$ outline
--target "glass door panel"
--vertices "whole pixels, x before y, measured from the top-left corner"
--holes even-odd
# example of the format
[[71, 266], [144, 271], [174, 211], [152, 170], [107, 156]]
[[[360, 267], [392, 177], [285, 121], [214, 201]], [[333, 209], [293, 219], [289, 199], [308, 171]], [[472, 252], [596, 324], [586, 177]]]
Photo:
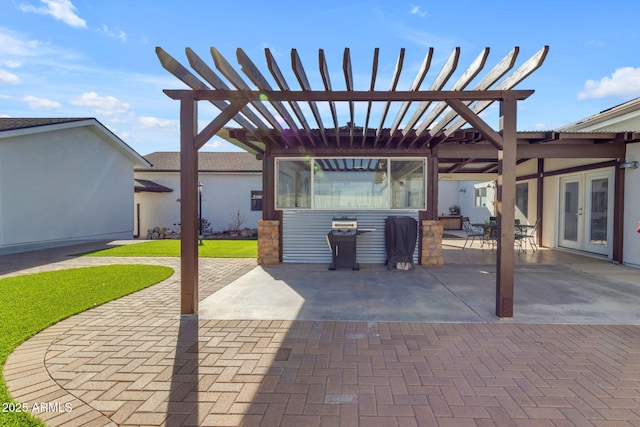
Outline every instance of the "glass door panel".
[[558, 245], [564, 247], [608, 255], [611, 247], [610, 243], [612, 228], [610, 211], [611, 213], [613, 208], [613, 199], [611, 193], [613, 180], [611, 171], [599, 171], [560, 178], [560, 207]]
[[611, 180], [608, 176], [596, 175], [592, 174], [586, 176], [587, 187], [586, 200], [585, 225], [585, 245], [584, 249], [596, 253], [608, 254], [609, 242], [609, 212], [611, 208], [610, 203], [612, 202], [609, 197], [610, 185]]
[[560, 229], [559, 242], [560, 246], [576, 249], [580, 249], [582, 245], [582, 184], [581, 178], [563, 178], [561, 181], [561, 194]]

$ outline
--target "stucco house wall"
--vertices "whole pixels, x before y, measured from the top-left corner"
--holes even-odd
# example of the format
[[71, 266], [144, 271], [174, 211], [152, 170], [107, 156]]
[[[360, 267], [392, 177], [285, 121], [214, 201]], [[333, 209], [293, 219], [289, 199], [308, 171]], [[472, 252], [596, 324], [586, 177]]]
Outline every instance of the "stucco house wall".
[[[251, 210], [251, 191], [257, 192], [262, 191], [262, 162], [256, 159], [254, 155], [246, 152], [200, 152], [198, 180], [202, 185], [202, 217], [210, 222], [212, 232], [228, 231], [238, 214], [245, 219], [240, 228], [258, 229], [258, 221], [262, 218], [262, 210]], [[134, 221], [136, 225], [136, 233], [142, 238], [146, 238], [148, 231], [156, 227], [172, 229], [177, 232], [180, 228], [180, 193], [179, 152], [154, 152], [144, 157], [153, 165], [149, 168], [136, 168], [135, 173], [135, 180], [146, 180], [165, 187], [169, 192], [136, 191], [134, 201]]]
[[[624, 263], [636, 267], [640, 267], [640, 234], [637, 230], [640, 219], [640, 169], [630, 169], [625, 169], [625, 191], [624, 232], [623, 255]], [[573, 126], [586, 131], [640, 131], [640, 98], [639, 98], [592, 117]], [[640, 143], [627, 144], [626, 161], [640, 161]]]
[[[202, 217], [209, 221], [213, 231], [223, 231], [228, 230], [233, 218], [238, 212], [246, 219], [242, 227], [257, 229], [258, 222], [261, 218], [262, 211], [251, 211], [251, 191], [262, 191], [262, 174], [245, 172], [221, 173], [199, 173], [198, 180], [203, 184], [202, 199]], [[140, 238], [146, 237], [148, 230], [157, 227], [167, 228], [178, 231], [180, 222], [180, 196], [179, 173], [173, 172], [154, 172], [136, 171], [135, 175], [136, 179], [146, 179], [170, 188], [174, 192], [168, 193], [136, 192], [134, 198], [136, 206], [134, 216], [137, 215], [138, 203], [140, 214]]]
[[200, 175], [203, 183], [203, 217], [210, 220], [213, 230], [220, 231], [227, 230], [238, 213], [246, 219], [242, 227], [257, 229], [258, 223], [262, 216], [262, 210], [251, 211], [251, 191], [262, 191], [262, 174], [250, 173], [212, 173]]
[[150, 180], [160, 185], [167, 187], [174, 191], [167, 193], [145, 192], [135, 192], [134, 197], [134, 220], [135, 226], [134, 235], [145, 238], [149, 229], [157, 227], [170, 229], [174, 231], [179, 231], [180, 215], [180, 206], [179, 201], [180, 197], [179, 178], [179, 173], [174, 172], [156, 173], [149, 173], [136, 171], [133, 176], [138, 179], [145, 179]]
[[[637, 230], [640, 225], [640, 169], [626, 169], [625, 174], [625, 192], [624, 235], [623, 258], [625, 263], [633, 266], [640, 267], [640, 234]], [[640, 161], [640, 143], [627, 144], [627, 161]], [[640, 129], [640, 122], [638, 124], [636, 129]]]
[[[560, 197], [560, 180], [564, 177], [572, 174], [563, 175], [548, 177], [544, 179], [543, 204], [543, 212], [544, 226], [542, 230], [542, 244], [546, 247], [559, 247], [558, 239], [560, 215], [559, 199]], [[598, 159], [588, 163], [583, 160], [565, 159], [548, 159], [551, 165], [546, 167], [546, 171], [565, 168], [606, 161], [608, 159]], [[613, 171], [613, 167], [608, 168], [594, 169], [590, 173]], [[609, 258], [612, 254], [610, 246]], [[625, 209], [628, 210], [628, 203]]]
[[[640, 235], [637, 231], [638, 221], [640, 221], [640, 169], [630, 169], [625, 169], [624, 219], [623, 262], [629, 265], [640, 267]], [[617, 132], [640, 131], [640, 97], [632, 100], [566, 126], [559, 130], [570, 131], [613, 131]], [[558, 211], [559, 177], [545, 179], [545, 216], [554, 215], [556, 219], [559, 215]], [[543, 235], [543, 244], [553, 247], [557, 245], [557, 239], [558, 227], [556, 223], [554, 228], [545, 228]], [[620, 161], [627, 161], [640, 160], [640, 143], [627, 144], [627, 151], [626, 158]], [[556, 160], [556, 163], [562, 162], [568, 166], [579, 165], [574, 161]], [[599, 159], [592, 162], [602, 161], [607, 159]], [[578, 164], [587, 163], [584, 161]]]
[[121, 142], [94, 119], [62, 125], [54, 125], [11, 132], [5, 131], [0, 132], [0, 248], [14, 248], [26, 245], [44, 245], [59, 242], [112, 239], [127, 239], [133, 236], [133, 222], [130, 213], [133, 208], [133, 172], [134, 164], [144, 165], [144, 160], [129, 148], [118, 146]]

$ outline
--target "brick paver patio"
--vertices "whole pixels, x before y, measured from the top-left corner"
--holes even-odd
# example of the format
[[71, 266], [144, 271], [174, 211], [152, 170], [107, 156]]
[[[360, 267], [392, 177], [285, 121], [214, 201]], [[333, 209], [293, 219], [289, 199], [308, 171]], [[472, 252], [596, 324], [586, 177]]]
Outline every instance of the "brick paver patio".
[[[444, 323], [305, 321], [221, 321], [178, 316], [179, 274], [167, 281], [60, 322], [24, 343], [10, 356], [4, 371], [11, 395], [20, 403], [71, 404], [72, 411], [54, 410], [37, 413], [50, 426], [120, 425], [213, 426], [257, 425], [326, 426], [640, 426], [640, 325], [547, 325], [504, 323]], [[254, 267], [255, 260], [200, 259], [202, 299]], [[132, 263], [132, 259], [75, 258], [29, 267], [30, 272], [55, 268], [118, 262]], [[176, 260], [138, 258], [135, 262], [165, 263], [178, 270]], [[22, 272], [17, 263], [10, 274]]]

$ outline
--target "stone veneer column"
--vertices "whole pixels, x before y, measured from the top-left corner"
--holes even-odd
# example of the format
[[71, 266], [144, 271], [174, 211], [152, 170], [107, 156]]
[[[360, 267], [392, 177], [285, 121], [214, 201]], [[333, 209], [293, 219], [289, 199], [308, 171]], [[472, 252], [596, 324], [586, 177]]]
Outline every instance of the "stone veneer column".
[[258, 264], [263, 264], [267, 265], [280, 263], [280, 220], [262, 220], [258, 222]]
[[424, 266], [439, 266], [444, 264], [442, 249], [442, 244], [443, 226], [438, 220], [422, 220], [422, 248], [420, 256], [420, 264]]

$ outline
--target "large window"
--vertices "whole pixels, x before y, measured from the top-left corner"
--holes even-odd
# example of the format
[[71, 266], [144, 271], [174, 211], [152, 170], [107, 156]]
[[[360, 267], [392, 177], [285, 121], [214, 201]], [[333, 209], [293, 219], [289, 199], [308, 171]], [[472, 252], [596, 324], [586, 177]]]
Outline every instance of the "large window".
[[474, 206], [477, 207], [485, 207], [487, 202], [487, 188], [485, 187], [474, 188]]
[[377, 209], [388, 208], [387, 159], [349, 158], [339, 158], [337, 159], [315, 159], [314, 164], [314, 208], [319, 209]]
[[301, 160], [277, 159], [276, 209], [302, 209], [306, 208], [323, 209], [425, 209], [425, 165], [422, 159], [359, 158], [316, 158], [312, 160]]
[[277, 164], [278, 171], [277, 180], [277, 208], [281, 209], [292, 208], [311, 208], [311, 203], [310, 193], [311, 187], [311, 162], [307, 160], [288, 160], [278, 159]]
[[425, 173], [424, 162], [421, 160], [391, 160], [391, 167], [392, 208], [424, 209], [425, 205]]
[[516, 211], [516, 218], [519, 218], [518, 211], [519, 209], [521, 215], [524, 219], [528, 218], [528, 183], [517, 183], [516, 186], [516, 192], [515, 201], [517, 210]]

